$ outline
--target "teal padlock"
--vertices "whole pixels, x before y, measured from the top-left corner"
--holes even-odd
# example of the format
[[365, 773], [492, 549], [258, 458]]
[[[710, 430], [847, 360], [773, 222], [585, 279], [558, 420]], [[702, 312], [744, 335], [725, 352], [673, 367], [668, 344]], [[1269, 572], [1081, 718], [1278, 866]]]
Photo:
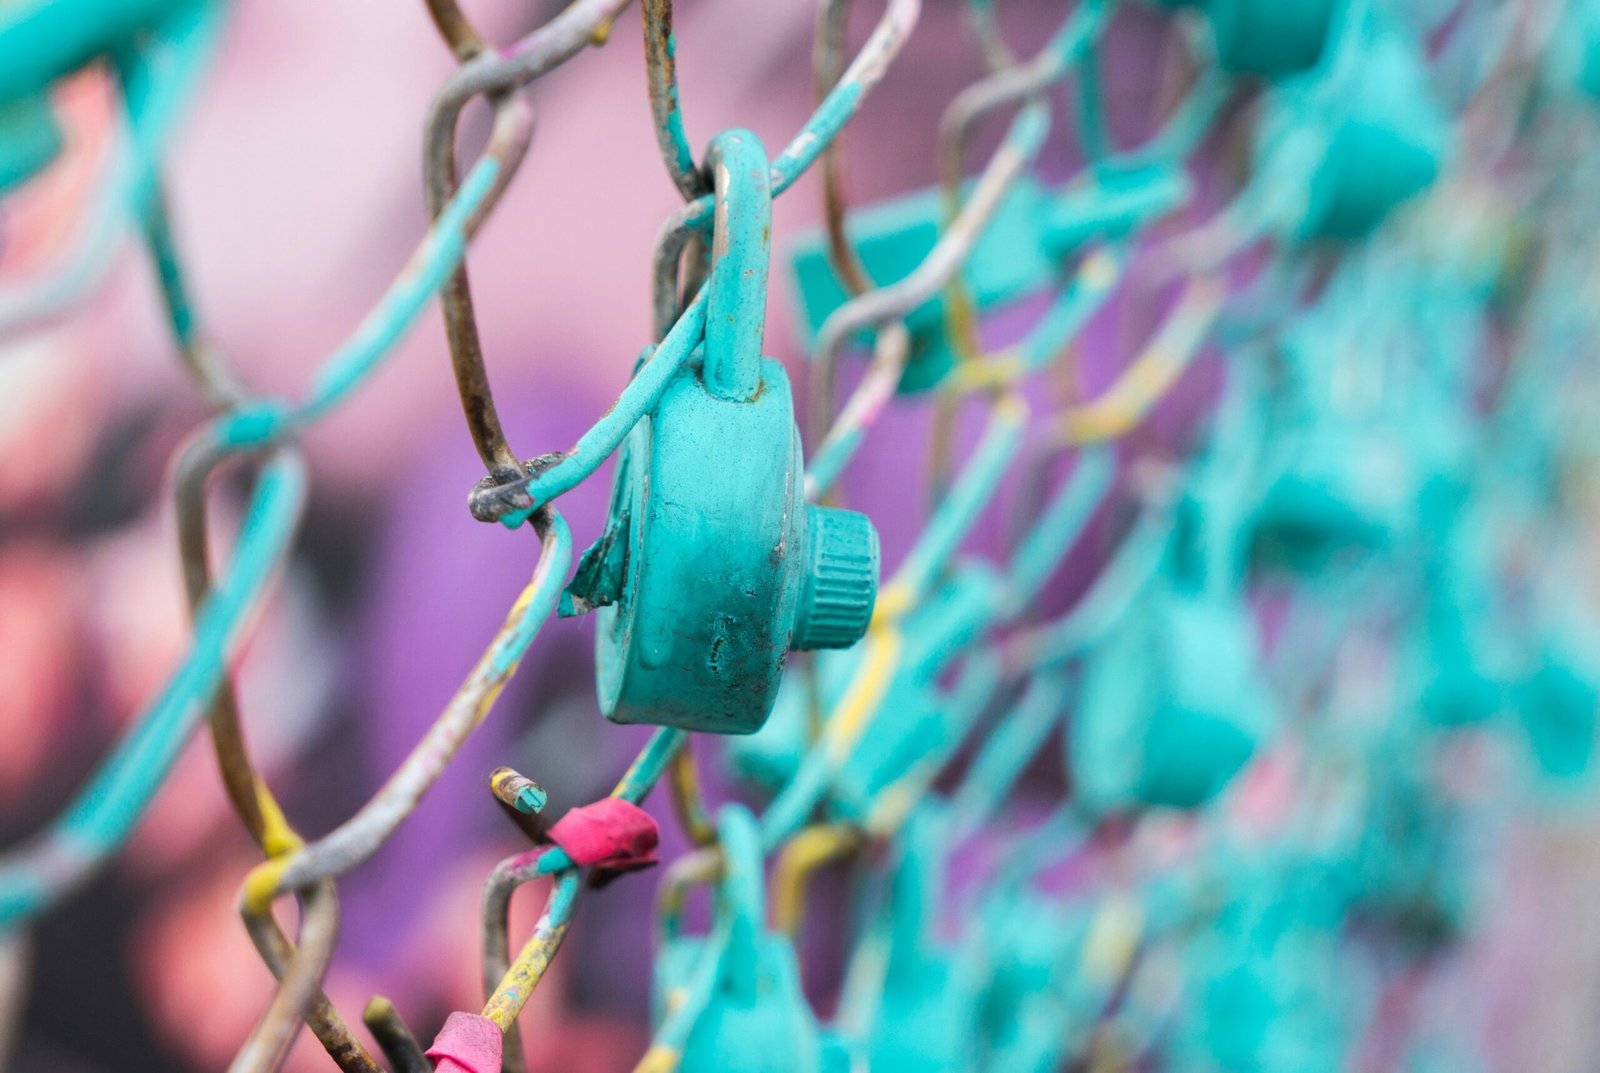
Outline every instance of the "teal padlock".
[[1192, 809], [1214, 798], [1246, 763], [1270, 727], [1271, 704], [1259, 672], [1257, 629], [1240, 587], [1245, 489], [1253, 477], [1253, 414], [1242, 377], [1226, 396], [1219, 423], [1226, 422], [1228, 434], [1217, 439], [1187, 498], [1180, 504], [1177, 531], [1165, 572], [1104, 642], [1085, 657], [1077, 707], [1064, 740], [1075, 796], [1093, 813], [1111, 812], [1139, 806]]
[[1060, 1069], [1069, 1057], [1072, 1041], [1088, 1035], [1105, 996], [1088, 983], [1081, 968], [1091, 920], [1081, 905], [1061, 905], [1058, 898], [1045, 898], [1027, 889], [998, 889], [987, 899], [967, 937], [987, 966], [978, 1013], [978, 1027], [983, 1046], [983, 1068], [1001, 1073], [1040, 1073]]
[[1159, 585], [1085, 663], [1079, 706], [1070, 721], [1067, 748], [1075, 795], [1093, 812], [1115, 811], [1142, 805], [1185, 809], [1200, 806], [1221, 791], [1251, 756], [1268, 726], [1269, 707], [1257, 675], [1254, 627], [1238, 601], [1183, 592], [1169, 585]]
[[728, 805], [718, 815], [718, 831], [724, 870], [715, 901], [715, 930], [709, 937], [686, 937], [669, 931], [657, 962], [655, 988], [658, 1049], [678, 1052], [682, 1073], [715, 1073], [724, 1069], [758, 1073], [847, 1073], [840, 1059], [845, 1053], [820, 1027], [802, 992], [796, 953], [788, 937], [764, 928], [766, 901], [760, 836], [755, 818], [741, 805]]
[[45, 167], [59, 154], [63, 144], [61, 131], [46, 96], [37, 94], [0, 102], [0, 194], [26, 181]]
[[1155, 5], [1171, 9], [1200, 7], [1210, 25], [1219, 66], [1230, 73], [1279, 78], [1314, 68], [1322, 60], [1335, 33], [1337, 19], [1348, 0], [1151, 0]]
[[1390, 430], [1329, 418], [1285, 432], [1281, 440], [1284, 464], [1266, 488], [1254, 520], [1257, 553], [1263, 561], [1306, 574], [1317, 573], [1341, 558], [1367, 555], [1390, 546], [1415, 530], [1417, 475], [1403, 441]]
[[157, 25], [177, 12], [215, 0], [15, 0], [0, 4], [0, 103], [40, 94], [54, 82], [126, 43], [141, 31]]
[[1437, 515], [1436, 504], [1447, 510], [1458, 495], [1468, 461], [1465, 417], [1457, 403], [1430, 383], [1411, 384], [1401, 405], [1395, 392], [1381, 390], [1386, 373], [1370, 341], [1338, 337], [1338, 324], [1360, 323], [1359, 314], [1341, 315], [1345, 306], [1325, 306], [1329, 315], [1303, 321], [1285, 341], [1284, 356], [1290, 382], [1269, 420], [1275, 447], [1250, 524], [1258, 561], [1310, 576], [1341, 562], [1357, 562], [1416, 540], [1424, 531], [1443, 532], [1449, 521]]
[[888, 897], [853, 960], [844, 988], [848, 1020], [865, 1024], [862, 1043], [867, 1068], [880, 1073], [956, 1073], [974, 1068], [979, 1049], [978, 1026], [982, 965], [969, 950], [938, 939], [938, 923], [946, 866], [948, 818], [935, 808], [926, 807], [912, 814], [902, 834], [900, 859], [890, 879]]
[[1347, 872], [1352, 914], [1378, 922], [1418, 953], [1435, 950], [1463, 932], [1469, 908], [1468, 890], [1462, 879], [1471, 872], [1457, 834], [1460, 824], [1451, 804], [1441, 800], [1438, 788], [1428, 785], [1416, 759], [1427, 754], [1429, 740], [1420, 735], [1386, 735], [1370, 753], [1366, 766], [1365, 813], [1355, 830], [1355, 844], [1339, 867]]
[[752, 133], [730, 130], [713, 141], [708, 157], [717, 198], [706, 335], [699, 357], [674, 377], [654, 410], [631, 431], [620, 456], [607, 531], [580, 563], [563, 614], [599, 607], [596, 648], [599, 701], [607, 718], [620, 723], [645, 723], [727, 734], [750, 734], [767, 721], [790, 649], [848, 648], [864, 635], [876, 595], [879, 556], [876, 531], [864, 515], [805, 503], [801, 447], [787, 375], [779, 363], [761, 357], [771, 205], [767, 157]]
[[1484, 650], [1493, 644], [1493, 638], [1484, 636], [1478, 621], [1466, 615], [1461, 607], [1433, 605], [1428, 608], [1411, 656], [1422, 681], [1419, 705], [1422, 713], [1432, 725], [1443, 728], [1479, 726], [1492, 720], [1506, 704], [1509, 682], [1494, 664], [1492, 654]]
[[1600, 3], [1595, 0], [1568, 0], [1562, 11], [1561, 23], [1551, 37], [1546, 56], [1546, 80], [1554, 89], [1574, 89], [1594, 100], [1600, 100]]
[[1431, 727], [1452, 728], [1483, 725], [1505, 710], [1517, 660], [1509, 639], [1516, 636], [1499, 605], [1488, 537], [1494, 530], [1486, 510], [1461, 511], [1445, 525], [1428, 570], [1424, 608], [1405, 650], [1411, 681], [1417, 683], [1419, 712]]
[[[1431, 92], [1420, 46], [1396, 28], [1370, 18], [1325, 72], [1274, 88], [1259, 131], [1258, 158], [1270, 170], [1272, 154], [1281, 147], [1302, 144], [1307, 135], [1322, 147], [1306, 175], [1298, 172], [1283, 181], [1306, 186], [1299, 214], [1286, 222], [1289, 233], [1297, 239], [1353, 239], [1367, 235], [1402, 204], [1430, 187], [1441, 171], [1450, 143], [1450, 124]], [[1299, 4], [1280, 4], [1287, 11]]]
[[[1049, 285], [1056, 267], [1041, 241], [1040, 222], [1045, 210], [1045, 194], [1036, 183], [1022, 176], [1008, 189], [961, 270], [977, 311], [991, 310]], [[941, 189], [930, 188], [850, 213], [847, 229], [863, 267], [878, 285], [893, 284], [911, 274], [934, 248], [946, 219], [946, 201]], [[829, 262], [827, 236], [818, 230], [802, 236], [791, 252], [791, 271], [802, 316], [803, 341], [809, 351], [824, 323], [850, 297]], [[945, 328], [944, 298], [940, 294], [909, 313], [905, 323], [911, 335], [911, 352], [899, 385], [903, 392], [918, 392], [935, 386], [955, 364], [956, 354]]]
[[[1600, 673], [1592, 649], [1569, 634], [1555, 634], [1540, 647], [1536, 665], [1510, 687], [1510, 702], [1520, 721], [1535, 768], [1542, 775], [1555, 782], [1577, 783], [1593, 770], [1600, 726]], [[1593, 642], [1595, 632], [1592, 628], [1580, 631], [1584, 640]]]
[[1183, 1019], [1171, 1047], [1178, 1068], [1210, 1071], [1295, 1069], [1315, 1073], [1333, 1073], [1346, 1067], [1352, 1019], [1369, 1008], [1371, 989], [1339, 953], [1339, 936], [1349, 908], [1349, 894], [1325, 845], [1241, 849], [1224, 843], [1203, 866], [1200, 888], [1214, 905], [1184, 944], [1185, 989], [1193, 1014]]
[[1259, 893], [1230, 908], [1213, 928], [1192, 940], [1186, 948], [1194, 1013], [1183, 1022], [1172, 1050], [1188, 1059], [1178, 1061], [1178, 1068], [1201, 1070], [1295, 1070], [1307, 1073], [1334, 1073], [1346, 1067], [1351, 1039], [1347, 1021], [1362, 989], [1338, 957], [1330, 925], [1306, 919], [1294, 904], [1295, 893], [1265, 885]]
[[1348, 0], [1202, 0], [1201, 5], [1211, 28], [1219, 66], [1232, 73], [1257, 75], [1276, 79], [1310, 70], [1322, 61], [1336, 35], [1338, 19]]

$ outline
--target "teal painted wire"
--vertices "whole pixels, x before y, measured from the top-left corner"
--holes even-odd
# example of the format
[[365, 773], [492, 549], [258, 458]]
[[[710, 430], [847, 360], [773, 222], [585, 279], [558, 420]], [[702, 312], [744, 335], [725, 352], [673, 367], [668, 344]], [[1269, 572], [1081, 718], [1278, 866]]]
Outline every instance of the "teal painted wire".
[[652, 410], [671, 380], [703, 338], [707, 300], [703, 289], [683, 312], [675, 324], [619, 396], [616, 404], [552, 465], [532, 475], [526, 487], [534, 505], [505, 514], [500, 520], [507, 528], [516, 528], [541, 506], [572, 489], [598, 469], [644, 415]]
[[1123, 167], [1141, 167], [1183, 160], [1192, 155], [1230, 95], [1234, 84], [1233, 79], [1218, 69], [1207, 69], [1199, 78], [1158, 134], [1148, 144], [1119, 155], [1116, 162]]
[[0, 928], [12, 928], [43, 911], [68, 892], [124, 843], [212, 701], [246, 622], [261, 601], [269, 574], [284, 559], [306, 490], [305, 465], [295, 454], [284, 452], [273, 457], [263, 469], [244, 520], [233, 561], [195, 618], [194, 640], [185, 659], [159, 695], [53, 828], [0, 858]]
[[499, 161], [486, 155], [475, 164], [387, 292], [341, 347], [327, 359], [313, 381], [309, 398], [300, 406], [297, 420], [312, 421], [342, 400], [365, 379], [412, 325], [420, 312], [459, 264], [465, 252], [468, 224], [493, 189], [499, 174]]
[[1019, 448], [1026, 422], [1026, 409], [1019, 404], [998, 406], [977, 448], [897, 572], [892, 584], [904, 587], [907, 598], [919, 599], [936, 579], [997, 491], [1003, 474]]
[[236, 450], [250, 448], [284, 435], [294, 425], [314, 421], [344, 399], [372, 373], [407, 330], [460, 261], [465, 251], [467, 221], [477, 212], [495, 184], [499, 165], [493, 158], [483, 158], [472, 169], [391, 286], [343, 344], [320, 365], [305, 401], [297, 404], [282, 400], [258, 400], [220, 418], [217, 435], [225, 447]]
[[1070, 690], [1066, 675], [1057, 670], [1041, 673], [1033, 678], [1022, 698], [981, 745], [952, 800], [951, 811], [961, 837], [983, 827], [1038, 753], [1048, 735], [1064, 716]]
[[156, 32], [148, 35], [132, 60], [121, 65], [123, 87], [132, 124], [133, 165], [122, 195], [122, 211], [129, 217], [137, 216], [154, 192], [160, 163], [183, 106], [194, 96], [206, 66], [216, 50], [227, 6], [219, 0], [205, 0], [183, 6]]
[[[241, 537], [234, 565], [196, 619], [195, 638], [187, 658], [155, 704], [56, 828], [20, 851], [0, 860], [0, 926], [11, 925], [44, 909], [116, 850], [126, 839], [212, 696], [225, 666], [224, 656], [243, 617], [259, 598], [270, 565], [282, 557], [304, 489], [304, 476], [298, 461], [287, 455], [276, 458], [264, 471]], [[466, 224], [494, 185], [498, 164], [487, 157], [475, 166], [397, 280], [347, 342], [328, 359], [314, 381], [309, 400], [297, 409], [280, 402], [258, 402], [218, 420], [213, 436], [222, 450], [242, 450], [280, 437], [290, 424], [316, 419], [361, 383], [401, 336], [464, 254]], [[148, 124], [167, 107], [168, 98], [153, 84], [137, 103], [138, 124]]]
[[[1032, 101], [1015, 116], [1002, 143], [957, 214], [916, 270], [900, 281], [861, 296], [834, 310], [822, 327], [817, 348], [826, 353], [836, 349], [860, 327], [882, 327], [933, 297], [958, 270], [965, 251], [981, 232], [1005, 190], [1038, 153], [1048, 132], [1049, 109], [1042, 101]], [[858, 421], [847, 428], [837, 421], [808, 462], [806, 476], [807, 495], [815, 499], [831, 488], [864, 440], [867, 421]], [[892, 302], [880, 312], [884, 294], [893, 296]]]
[[517, 618], [497, 632], [495, 643], [445, 707], [444, 711], [372, 798], [332, 832], [277, 859], [276, 893], [302, 888], [344, 872], [369, 859], [409, 815], [438, 778], [444, 764], [458, 752], [557, 605], [571, 564], [572, 546], [570, 530], [559, 514], [551, 512], [532, 592], [518, 604]]
[[760, 817], [762, 844], [767, 852], [773, 852], [806, 823], [817, 804], [821, 801], [834, 774], [835, 767], [826, 749], [820, 745], [807, 751], [796, 774], [782, 789]]
[[638, 804], [656, 784], [672, 759], [688, 740], [687, 732], [674, 728], [662, 727], [655, 732], [614, 789], [613, 796]]
[[[807, 751], [796, 774], [783, 788], [759, 818], [761, 841], [768, 853], [776, 849], [803, 827], [826, 795], [829, 787], [851, 753], [837, 754], [824, 738]], [[1000, 664], [987, 652], [978, 650], [967, 663], [952, 691], [940, 700], [940, 707], [951, 728], [965, 728], [992, 699], [1003, 681]], [[948, 750], [959, 746], [962, 735], [959, 730], [949, 736]], [[948, 754], [941, 757], [935, 756], [927, 774], [931, 778]]]
[[[839, 81], [818, 106], [801, 129], [771, 163], [771, 193], [775, 197], [786, 191], [816, 160], [858, 110], [865, 95], [882, 76], [884, 66], [917, 19], [921, 8], [920, 0], [889, 0], [888, 9], [879, 25]], [[689, 227], [709, 228], [713, 217], [713, 197], [704, 195], [695, 201], [684, 220]]]
[[812, 498], [834, 487], [848, 464], [854, 457], [865, 437], [867, 429], [863, 426], [848, 430], [837, 436], [830, 435], [827, 441], [808, 463], [806, 472], [808, 487], [816, 489]]
[[1074, 469], [1055, 498], [1030, 528], [1013, 556], [1006, 584], [1008, 597], [1016, 606], [1030, 601], [1066, 557], [1112, 486], [1117, 466], [1114, 452], [1105, 446], [1080, 451]]
[[1100, 83], [1100, 51], [1097, 45], [1091, 44], [1081, 57], [1076, 69], [1076, 114], [1078, 121], [1078, 138], [1087, 159], [1093, 165], [1099, 165], [1113, 155], [1114, 149], [1106, 125], [1103, 95]]
[[149, 48], [124, 65], [124, 83], [128, 96], [129, 126], [114, 142], [100, 191], [87, 211], [85, 224], [64, 262], [43, 278], [0, 291], [0, 339], [66, 310], [100, 281], [113, 264], [120, 243], [154, 194], [159, 162], [170, 139], [183, 103], [191, 98], [221, 29], [221, 3], [205, 2], [192, 5], [151, 38]]
[[1092, 63], [1094, 53], [1115, 6], [1112, 0], [1081, 0], [1072, 15], [1046, 46], [1051, 68], [1051, 81], [1056, 82], [1067, 77], [1081, 63]]
[[1033, 644], [1030, 655], [1037, 671], [1047, 669], [1079, 655], [1119, 621], [1143, 588], [1157, 573], [1166, 553], [1174, 528], [1171, 513], [1152, 511], [1139, 520], [1087, 593], [1067, 615], [1044, 630]]
[[1116, 291], [1130, 261], [1125, 244], [1117, 244], [1088, 255], [1103, 257], [1107, 268], [1104, 274], [1078, 273], [1056, 299], [1038, 325], [1032, 329], [1019, 350], [1025, 373], [1037, 372], [1058, 357], [1071, 340], [1076, 337], [1086, 323]]

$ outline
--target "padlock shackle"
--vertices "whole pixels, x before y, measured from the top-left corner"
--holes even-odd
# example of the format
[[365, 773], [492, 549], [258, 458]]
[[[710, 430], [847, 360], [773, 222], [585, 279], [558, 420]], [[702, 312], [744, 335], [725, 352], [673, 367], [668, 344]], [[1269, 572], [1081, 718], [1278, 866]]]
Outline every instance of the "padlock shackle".
[[770, 257], [772, 197], [768, 156], [758, 137], [746, 130], [730, 129], [715, 136], [707, 152], [705, 166], [711, 174], [715, 203], [702, 379], [708, 392], [721, 400], [748, 403], [759, 394]]
[[717, 911], [727, 932], [726, 943], [719, 955], [720, 965], [719, 975], [725, 988], [736, 994], [753, 996], [758, 988], [755, 973], [759, 939], [764, 930], [766, 911], [766, 892], [764, 874], [764, 859], [758, 823], [752, 813], [744, 805], [730, 804], [721, 808], [717, 822], [718, 840], [723, 852], [722, 878], [718, 890]]

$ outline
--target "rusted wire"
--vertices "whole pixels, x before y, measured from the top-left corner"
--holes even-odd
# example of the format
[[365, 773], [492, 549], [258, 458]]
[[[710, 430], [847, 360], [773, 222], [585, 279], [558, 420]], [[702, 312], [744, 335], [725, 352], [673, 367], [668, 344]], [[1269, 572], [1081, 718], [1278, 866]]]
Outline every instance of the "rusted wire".
[[[251, 764], [239, 718], [236, 693], [226, 672], [207, 713], [215, 755], [229, 800], [257, 845], [270, 857], [294, 849], [300, 842], [270, 791]], [[226, 454], [212, 437], [202, 432], [180, 450], [175, 479], [180, 556], [190, 616], [194, 617], [210, 596], [212, 587], [206, 505], [206, 484]], [[329, 1055], [348, 1073], [370, 1073], [378, 1069], [326, 995], [316, 988], [309, 993], [304, 1017]], [[290, 944], [270, 916], [261, 924], [264, 949], [273, 952], [269, 962], [281, 976]], [[336, 935], [338, 924], [337, 905], [331, 883], [318, 895], [327, 901], [323, 919]]]
[[[482, 940], [482, 979], [485, 1002], [490, 1000], [510, 968], [509, 910], [511, 897], [517, 888], [545, 875], [538, 870], [540, 858], [548, 851], [545, 846], [503, 859], [491, 872], [484, 884], [481, 902]], [[522, 1073], [524, 1066], [520, 1035], [514, 1025], [506, 1026], [502, 1062], [502, 1073]]]
[[[814, 162], [881, 79], [920, 16], [920, 0], [889, 0], [882, 17], [832, 90], [771, 165], [772, 195], [780, 195]], [[620, 444], [628, 429], [611, 411], [604, 443], [590, 444], [586, 452], [575, 449], [560, 456], [546, 456], [527, 466], [528, 474], [511, 482], [490, 479], [474, 489], [469, 500], [474, 516], [485, 521], [515, 521], [564, 492], [589, 473]], [[485, 56], [464, 66], [435, 98], [426, 137], [430, 159], [447, 148], [448, 135], [461, 106], [476, 93], [527, 77], [566, 46], [575, 50], [584, 44], [573, 31], [582, 24], [574, 19], [535, 53], [516, 50], [508, 57], [487, 64]], [[657, 331], [662, 351], [690, 317], [705, 314], [698, 295], [678, 312], [677, 265], [694, 234], [710, 226], [714, 213], [713, 196], [702, 195], [668, 220], [656, 245], [654, 301]], [[698, 338], [679, 340], [684, 349], [674, 357], [685, 357]], [[579, 3], [568, 9], [564, 16], [586, 5]]]
[[[845, 220], [848, 209], [844, 188], [843, 135], [842, 131], [840, 136], [832, 139], [824, 149], [820, 160], [825, 226], [830, 264], [849, 295], [854, 296], [871, 289], [875, 284], [846, 233]], [[814, 80], [817, 98], [821, 102], [837, 84], [843, 72], [844, 39], [852, 0], [823, 0], [818, 9], [813, 56]]]
[[[474, 310], [465, 258], [439, 292], [452, 364], [470, 435], [483, 463], [500, 479], [511, 479], [521, 474], [521, 464], [507, 442], [489, 382]], [[483, 209], [468, 226], [473, 231], [507, 185], [530, 144], [533, 122], [531, 104], [509, 91], [497, 96], [494, 106], [494, 123], [486, 154], [502, 161], [500, 180], [485, 201]], [[457, 187], [453, 139], [444, 171], [430, 174], [427, 186], [430, 213], [436, 218]]]
[[676, 47], [673, 25], [673, 0], [640, 0], [646, 59], [647, 85], [656, 138], [665, 170], [685, 200], [692, 200], [709, 192], [710, 186], [695, 161], [684, 126], [676, 68]]
[[[483, 94], [493, 102], [495, 118], [489, 152], [505, 159], [498, 184], [485, 201], [484, 213], [495, 204], [525, 152], [532, 132], [532, 108], [516, 91], [592, 44], [603, 42], [612, 21], [629, 0], [578, 0], [542, 27], [507, 49], [482, 51], [465, 61], [433, 98], [425, 130], [424, 172], [429, 211], [436, 215], [457, 187], [455, 144], [459, 116], [470, 99]], [[497, 483], [512, 482], [525, 474], [522, 462], [509, 446], [496, 408], [479, 337], [466, 268], [463, 263], [440, 293], [457, 388], [470, 434], [482, 460]], [[469, 232], [481, 222], [482, 213], [469, 225]]]
[[0, 932], [0, 1068], [9, 1068], [26, 1002], [31, 965], [31, 938], [21, 931]]
[[455, 0], [425, 0], [429, 15], [440, 35], [460, 62], [466, 62], [488, 48], [488, 43], [472, 24]]
[[375, 996], [368, 1004], [363, 1013], [363, 1021], [373, 1036], [392, 1068], [393, 1073], [432, 1073], [433, 1067], [416, 1039], [390, 1000], [382, 996]]
[[270, 913], [256, 915], [244, 906], [243, 919], [260, 956], [276, 976], [279, 986], [265, 1014], [229, 1067], [230, 1073], [264, 1073], [280, 1068], [304, 1018], [318, 1035], [347, 1040], [354, 1050], [330, 1049], [329, 1054], [342, 1068], [367, 1073], [382, 1073], [381, 1069], [353, 1039], [348, 1028], [325, 998], [319, 1002], [321, 980], [331, 960], [338, 930], [338, 908], [334, 882], [325, 879], [304, 891], [300, 898], [301, 910], [298, 948], [290, 943]]
[[170, 222], [165, 191], [158, 180], [140, 220], [146, 249], [155, 269], [160, 293], [180, 359], [208, 402], [225, 407], [240, 402], [248, 395], [200, 330]]
[[[312, 999], [314, 987], [326, 965], [322, 946], [309, 944], [303, 926], [299, 952], [287, 945], [272, 918], [272, 902], [283, 893], [316, 889], [330, 881], [370, 856], [408, 816], [482, 719], [517, 665], [541, 622], [553, 611], [559, 579], [565, 578], [571, 559], [570, 535], [558, 514], [542, 518], [543, 545], [535, 575], [489, 647], [433, 725], [374, 796], [348, 820], [319, 841], [288, 849], [255, 868], [244, 883], [240, 909], [263, 957], [275, 964], [280, 978], [280, 990], [256, 1035], [263, 1043], [250, 1045], [234, 1064], [238, 1071], [270, 1069], [279, 1039], [292, 1039], [294, 1024]], [[337, 906], [319, 919], [319, 923], [337, 929]]]
[[1000, 30], [995, 9], [996, 0], [967, 0], [965, 7], [969, 26], [976, 40], [985, 63], [993, 72], [1017, 66], [1019, 59], [1006, 42]]

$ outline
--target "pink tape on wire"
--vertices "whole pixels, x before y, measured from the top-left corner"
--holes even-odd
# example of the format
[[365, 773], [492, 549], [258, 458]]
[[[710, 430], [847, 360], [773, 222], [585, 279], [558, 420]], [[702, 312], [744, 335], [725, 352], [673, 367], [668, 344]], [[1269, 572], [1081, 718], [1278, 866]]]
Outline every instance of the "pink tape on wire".
[[491, 1020], [476, 1014], [457, 1012], [451, 1014], [425, 1055], [436, 1060], [436, 1073], [501, 1073], [502, 1048], [503, 1038], [500, 1028]]
[[[592, 804], [570, 810], [548, 830], [549, 839], [562, 849], [576, 864], [615, 873], [646, 867], [655, 863], [654, 853], [660, 833], [654, 819], [641, 808], [619, 798], [606, 798]], [[437, 1060], [436, 1073], [500, 1073], [503, 1037], [497, 1024], [479, 1015], [455, 1011], [449, 1017], [426, 1055]]]
[[648, 812], [623, 799], [607, 797], [592, 804], [571, 809], [548, 830], [548, 837], [578, 864], [584, 866], [601, 866], [608, 870], [629, 871], [654, 864], [659, 835], [657, 824]]

